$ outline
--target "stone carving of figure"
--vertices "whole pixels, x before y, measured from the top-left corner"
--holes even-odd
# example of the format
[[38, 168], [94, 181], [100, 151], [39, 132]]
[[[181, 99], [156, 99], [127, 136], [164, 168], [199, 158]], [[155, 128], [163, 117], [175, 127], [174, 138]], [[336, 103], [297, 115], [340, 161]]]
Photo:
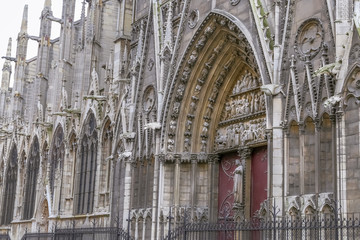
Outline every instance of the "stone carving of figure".
[[234, 90], [233, 94], [237, 94], [240, 93], [241, 89], [241, 82], [242, 81], [238, 80], [234, 88]]
[[265, 110], [265, 99], [264, 94], [260, 94], [260, 110]]
[[174, 146], [175, 142], [173, 139], [168, 139], [168, 151], [171, 152], [174, 150]]
[[246, 100], [245, 98], [244, 103], [245, 114], [249, 114], [250, 112], [250, 104], [247, 98]]
[[225, 147], [226, 145], [227, 140], [226, 136], [221, 134], [220, 131], [217, 131], [217, 134], [215, 142], [217, 143], [218, 150], [219, 149], [221, 149]]
[[234, 195], [234, 204], [242, 204], [243, 202], [243, 176], [244, 172], [243, 171], [243, 167], [241, 163], [239, 166], [238, 165], [234, 171], [234, 185], [233, 189]]
[[190, 115], [194, 115], [194, 114], [196, 110], [196, 102], [192, 101], [190, 104], [189, 113]]
[[184, 143], [184, 150], [185, 152], [189, 152], [190, 146], [190, 139], [189, 138], [185, 138]]
[[185, 67], [185, 68], [182, 74], [182, 80], [181, 78], [182, 82], [187, 82], [188, 80], [190, 75], [190, 71], [191, 71], [189, 67]]
[[215, 101], [217, 97], [219, 90], [217, 87], [214, 87], [211, 93], [210, 98], [211, 99]]
[[182, 84], [180, 84], [177, 90], [178, 97], [182, 97], [185, 90], [185, 86]]
[[230, 102], [227, 102], [225, 106], [225, 114], [224, 118], [225, 120], [230, 118], [231, 116], [231, 107]]
[[250, 87], [249, 84], [250, 86], [251, 74], [247, 71], [246, 71], [244, 76], [243, 77], [241, 87], [245, 89], [248, 89]]
[[205, 137], [207, 137], [208, 130], [209, 124], [208, 122], [204, 122], [202, 130], [202, 134], [201, 135]]
[[177, 114], [179, 113], [180, 103], [181, 102], [175, 102], [173, 108], [173, 112]]
[[260, 98], [258, 94], [255, 94], [254, 105], [254, 112], [258, 112], [260, 109], [259, 110], [260, 104]]
[[195, 63], [198, 57], [198, 55], [197, 51], [194, 50], [191, 54], [188, 61], [188, 64], [191, 66]]
[[236, 114], [236, 104], [235, 100], [233, 100], [230, 102], [231, 106], [231, 116], [235, 116]]
[[204, 138], [201, 142], [201, 152], [206, 152], [207, 142]]
[[199, 80], [200, 79], [202, 81], [204, 81], [208, 74], [209, 70], [206, 68], [204, 68], [201, 73], [200, 76]]
[[188, 119], [186, 122], [186, 131], [190, 132], [191, 131], [192, 121]]
[[210, 119], [212, 111], [213, 111], [213, 106], [210, 104], [209, 103], [206, 109], [204, 117], [208, 119]]
[[169, 133], [174, 134], [175, 134], [176, 128], [176, 121], [175, 120], [171, 120], [170, 122]]

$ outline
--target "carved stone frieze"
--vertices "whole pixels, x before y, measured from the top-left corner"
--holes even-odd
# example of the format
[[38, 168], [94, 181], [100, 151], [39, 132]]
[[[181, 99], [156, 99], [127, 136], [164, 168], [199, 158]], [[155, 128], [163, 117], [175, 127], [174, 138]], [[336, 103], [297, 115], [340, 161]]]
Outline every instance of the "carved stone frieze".
[[265, 141], [266, 133], [265, 134], [266, 126], [266, 121], [265, 117], [262, 118], [256, 119], [244, 122], [241, 122], [224, 126], [218, 127], [217, 134], [215, 140], [215, 150], [218, 150], [230, 148], [240, 145], [255, 144], [253, 143]]

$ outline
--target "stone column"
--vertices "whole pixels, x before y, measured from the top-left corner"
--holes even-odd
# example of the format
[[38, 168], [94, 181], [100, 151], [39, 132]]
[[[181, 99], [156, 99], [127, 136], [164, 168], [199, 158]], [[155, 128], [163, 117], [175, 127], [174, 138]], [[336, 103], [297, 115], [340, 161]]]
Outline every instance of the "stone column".
[[123, 195], [124, 201], [123, 222], [123, 225], [121, 226], [127, 226], [128, 222], [129, 212], [131, 208], [131, 200], [132, 180], [132, 163], [131, 158], [126, 158], [125, 161], [125, 168], [124, 187], [124, 191]]
[[[287, 126], [283, 128], [284, 140], [284, 196], [288, 196], [290, 191], [289, 188], [289, 149], [289, 135], [288, 126]], [[269, 190], [268, 192], [268, 198], [269, 196]], [[269, 143], [269, 138], [268, 141]], [[269, 166], [268, 167], [269, 169]]]
[[320, 191], [320, 181], [321, 183], [320, 176], [320, 168], [319, 170], [320, 162], [320, 140], [321, 135], [320, 134], [321, 128], [320, 124], [321, 125], [320, 121], [317, 119], [316, 119], [314, 124], [315, 124], [315, 164], [315, 193], [317, 193], [317, 195]]
[[197, 181], [197, 174], [196, 176], [197, 170], [197, 163], [198, 159], [197, 158], [197, 154], [192, 154], [191, 157], [191, 195], [191, 218], [193, 219], [196, 206], [197, 202]]
[[334, 176], [335, 182], [336, 182], [334, 191], [335, 199], [338, 205], [338, 210], [340, 207], [341, 213], [347, 213], [347, 189], [346, 185], [347, 177], [346, 167], [345, 138], [343, 132], [345, 128], [345, 119], [342, 117], [343, 113], [340, 108], [336, 113], [336, 126], [334, 127], [336, 130], [336, 140], [334, 144], [333, 155], [336, 156], [336, 163], [334, 169], [334, 173], [337, 173]]
[[208, 191], [209, 195], [208, 196], [209, 216], [209, 221], [214, 223], [217, 219], [217, 200], [216, 202], [218, 192], [217, 190], [218, 186], [218, 182], [215, 180], [218, 179], [218, 174], [216, 175], [217, 171], [216, 170], [216, 165], [219, 161], [219, 157], [217, 154], [213, 154], [208, 156]]
[[139, 237], [138, 234], [139, 236], [138, 232], [139, 228], [138, 230], [139, 219], [137, 216], [135, 219], [135, 234], [134, 239], [137, 240], [139, 239]]
[[332, 168], [333, 180], [333, 187], [335, 202], [338, 198], [337, 189], [337, 163], [336, 148], [337, 144], [336, 121], [336, 116], [335, 114], [331, 114], [330, 117], [332, 132], [332, 141], [331, 145], [332, 147], [331, 152], [332, 158], [332, 162], [333, 170]]
[[175, 154], [174, 158], [175, 160], [174, 180], [174, 198], [173, 203], [175, 207], [175, 208], [179, 206], [180, 202], [180, 171], [181, 157], [179, 154]]
[[304, 127], [304, 123], [302, 122], [300, 123], [299, 124], [299, 140], [300, 147], [299, 145], [300, 153], [300, 175], [300, 195], [304, 194], [305, 185], [304, 180], [304, 131], [305, 131]]
[[160, 213], [161, 209], [160, 206], [163, 206], [163, 202], [164, 180], [164, 167], [165, 155], [163, 154], [159, 154], [155, 156], [154, 179], [154, 191], [153, 207], [152, 218], [152, 239], [157, 239], [162, 236], [161, 235], [160, 217]]
[[283, 144], [284, 138], [283, 140], [282, 117], [282, 95], [277, 95], [272, 97], [272, 144], [271, 149], [267, 149], [270, 153], [270, 166], [271, 172], [270, 172], [272, 179], [270, 188], [272, 189], [272, 196], [274, 200], [277, 207], [282, 211], [283, 209], [284, 171], [284, 165]]

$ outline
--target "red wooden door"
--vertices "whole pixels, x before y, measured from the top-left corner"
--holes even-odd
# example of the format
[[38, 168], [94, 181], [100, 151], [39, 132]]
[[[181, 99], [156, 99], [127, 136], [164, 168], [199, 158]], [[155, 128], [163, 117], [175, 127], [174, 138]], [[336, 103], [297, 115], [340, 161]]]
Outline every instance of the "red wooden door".
[[[233, 214], [234, 192], [233, 194], [234, 180], [233, 182], [234, 171], [236, 167], [236, 160], [239, 160], [239, 156], [235, 153], [231, 153], [226, 155], [222, 157], [219, 168], [219, 184], [218, 207], [218, 218], [220, 222], [228, 221], [232, 221]], [[220, 240], [234, 240], [234, 232], [219, 232], [217, 239]]]
[[[219, 167], [219, 175], [218, 216], [219, 222], [228, 221], [232, 221], [233, 213], [234, 195], [233, 191], [234, 183], [234, 171], [236, 167], [236, 160], [241, 160], [237, 153], [229, 153], [222, 157]], [[246, 185], [250, 188], [250, 202], [245, 202], [245, 208], [250, 208], [251, 217], [260, 208], [260, 204], [267, 198], [267, 147], [261, 147], [253, 150], [250, 163], [251, 171], [251, 183]], [[218, 240], [234, 240], [234, 232], [226, 232], [228, 233], [221, 232], [218, 236]], [[258, 232], [254, 231], [247, 235], [248, 239], [257, 240], [260, 236]]]
[[267, 198], [267, 148], [262, 146], [261, 148], [257, 148], [253, 150], [251, 162], [251, 198], [250, 213], [252, 217], [255, 213], [260, 208], [260, 204]]

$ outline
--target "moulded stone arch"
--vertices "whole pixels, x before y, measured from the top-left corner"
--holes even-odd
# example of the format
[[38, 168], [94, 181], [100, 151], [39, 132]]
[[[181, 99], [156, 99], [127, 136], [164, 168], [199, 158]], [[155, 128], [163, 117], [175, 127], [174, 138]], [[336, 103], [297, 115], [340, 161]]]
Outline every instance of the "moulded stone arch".
[[[208, 136], [202, 137], [201, 130], [207, 131], [204, 128], [215, 129], [220, 117], [221, 113], [213, 113], [214, 109], [221, 108], [225, 102], [226, 97], [229, 92], [233, 82], [228, 81], [228, 79], [237, 77], [244, 73], [246, 69], [255, 76], [260, 79], [260, 84], [267, 83], [268, 79], [266, 71], [261, 71], [263, 64], [260, 60], [262, 54], [255, 49], [252, 36], [242, 23], [233, 16], [227, 13], [217, 10], [213, 10], [204, 20], [198, 29], [182, 57], [182, 60], [167, 90], [163, 122], [163, 131], [162, 135], [164, 143], [164, 152], [209, 152], [213, 151], [212, 144], [215, 138], [215, 133], [212, 133]], [[215, 119], [207, 124], [203, 122], [204, 117], [213, 118]], [[205, 100], [202, 106], [198, 105], [199, 99]], [[190, 142], [195, 143], [195, 146], [186, 146]], [[196, 96], [196, 91], [202, 92]], [[206, 107], [213, 104], [215, 105], [208, 108]], [[216, 65], [216, 69], [211, 67]], [[196, 117], [187, 117], [191, 115]], [[192, 113], [196, 110], [196, 114]]]
[[289, 214], [291, 218], [295, 218], [299, 217], [301, 212], [300, 211], [297, 207], [293, 206], [291, 206], [288, 210], [288, 214]]
[[110, 197], [110, 185], [112, 154], [112, 150], [113, 132], [112, 123], [109, 117], [106, 117], [102, 124], [101, 143], [101, 155], [99, 167], [99, 178], [98, 182], [99, 196], [98, 203], [100, 208], [103, 208], [109, 205]]
[[298, 123], [295, 121], [291, 121], [289, 125], [289, 129], [287, 138], [289, 143], [288, 146], [289, 151], [288, 160], [288, 194], [291, 196], [300, 194], [300, 139], [299, 137], [300, 131]]
[[313, 204], [308, 203], [308, 204], [304, 206], [303, 213], [305, 217], [309, 217], [310, 218], [314, 217], [314, 214], [316, 214], [316, 210], [315, 206], [311, 205]]
[[320, 141], [319, 152], [319, 191], [322, 192], [332, 192], [334, 189], [334, 177], [335, 179], [333, 168], [332, 152], [328, 150], [332, 148], [334, 139], [333, 138], [332, 127], [333, 123], [329, 114], [325, 112], [321, 115], [320, 122], [320, 136], [319, 143]]
[[[81, 214], [92, 213], [94, 209], [94, 203], [96, 171], [97, 164], [98, 158], [98, 129], [96, 117], [93, 111], [89, 110], [84, 122], [82, 124], [78, 150], [78, 160], [76, 164], [76, 169], [74, 199], [74, 214]], [[84, 179], [88, 173], [89, 179]]]
[[314, 120], [310, 117], [308, 115], [304, 121], [304, 130], [303, 135], [304, 133], [304, 145], [303, 149], [304, 165], [304, 193], [306, 194], [315, 193], [315, 177], [316, 179], [315, 170], [316, 166], [315, 165], [315, 150], [316, 152], [315, 145], [315, 124]]
[[55, 182], [59, 177], [59, 173], [58, 172], [62, 170], [62, 167], [64, 163], [65, 149], [65, 142], [64, 144], [65, 139], [64, 132], [63, 128], [61, 124], [58, 124], [56, 128], [52, 137], [52, 141], [48, 160], [49, 162], [49, 170], [50, 168], [48, 179], [49, 177], [49, 181], [50, 191], [53, 197], [54, 192]]
[[0, 225], [7, 225], [12, 221], [13, 217], [16, 213], [15, 209], [14, 211], [15, 201], [16, 189], [18, 177], [18, 156], [17, 147], [14, 141], [10, 146], [8, 157], [6, 169], [5, 174], [5, 183], [2, 199], [2, 203], [1, 220]]
[[35, 205], [36, 198], [37, 180], [39, 174], [40, 162], [40, 146], [39, 141], [37, 136], [35, 135], [32, 140], [32, 141], [28, 155], [29, 156], [27, 160], [26, 167], [26, 172], [25, 191], [24, 200], [23, 219], [29, 219], [33, 217]]
[[343, 75], [345, 75], [344, 78], [339, 79], [337, 83], [336, 89], [338, 89], [336, 93], [339, 94], [343, 95], [348, 93], [347, 87], [352, 78], [354, 74], [358, 73], [360, 70], [360, 62], [356, 62], [349, 66], [346, 74]]
[[348, 73], [344, 79], [342, 87], [342, 91], [344, 99], [344, 103], [346, 106], [346, 99], [350, 97], [349, 96], [359, 97], [360, 95], [360, 63], [356, 63], [349, 69]]
[[41, 230], [41, 232], [48, 232], [49, 228], [49, 220], [50, 210], [49, 205], [50, 207], [49, 201], [46, 196], [45, 196], [40, 199], [35, 215], [36, 215], [36, 217], [38, 226]]

